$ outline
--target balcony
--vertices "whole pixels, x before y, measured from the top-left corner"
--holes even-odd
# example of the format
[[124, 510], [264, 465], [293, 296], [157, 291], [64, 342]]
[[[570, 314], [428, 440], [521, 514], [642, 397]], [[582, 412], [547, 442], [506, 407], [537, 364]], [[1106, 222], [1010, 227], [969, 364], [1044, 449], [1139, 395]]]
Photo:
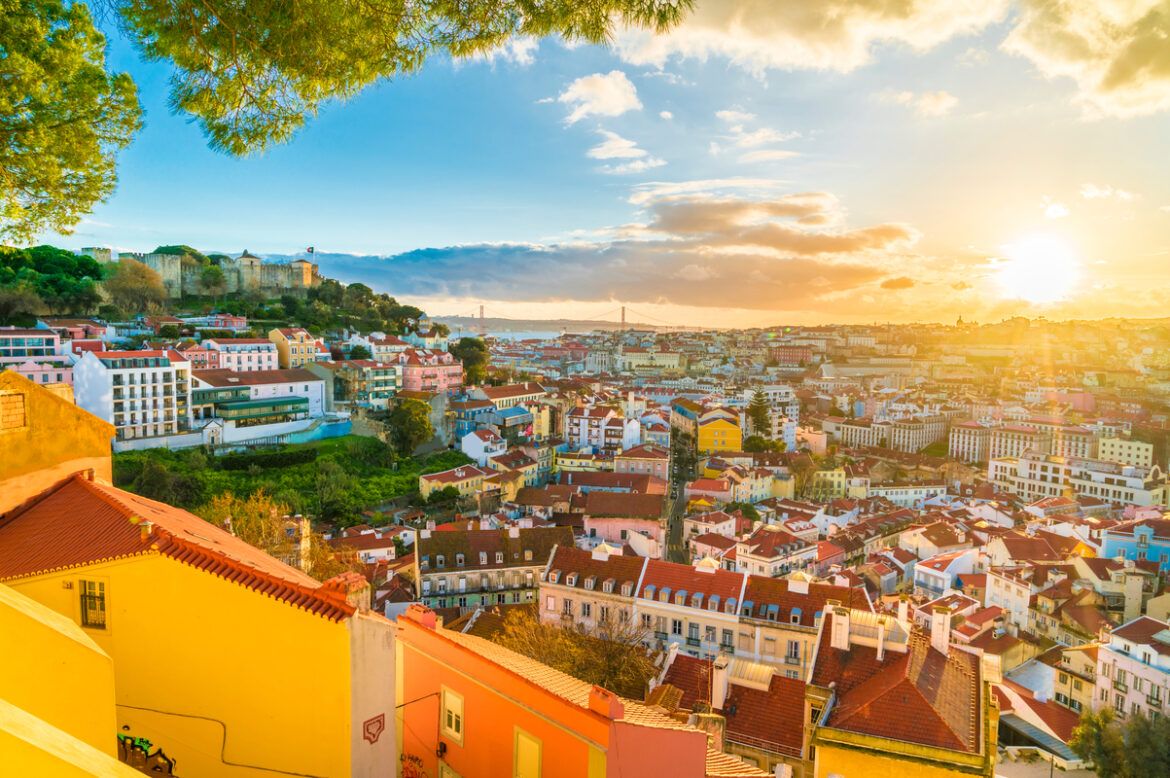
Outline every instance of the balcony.
[[665, 641], [668, 639], [668, 633], [661, 631], [655, 631], [654, 634], [655, 639]]
[[1147, 706], [1152, 708], [1161, 709], [1162, 707], [1162, 701], [1160, 697], [1159, 698], [1151, 697], [1147, 696], [1146, 701]]
[[784, 661], [786, 665], [791, 665], [798, 666], [802, 663], [800, 657], [796, 656], [785, 656]]
[[699, 638], [689, 637], [686, 640], [686, 645], [694, 647], [699, 647], [701, 642]]
[[1124, 681], [1118, 680], [1113, 680], [1113, 688], [1118, 691], [1124, 693], [1128, 693], [1128, 685]]

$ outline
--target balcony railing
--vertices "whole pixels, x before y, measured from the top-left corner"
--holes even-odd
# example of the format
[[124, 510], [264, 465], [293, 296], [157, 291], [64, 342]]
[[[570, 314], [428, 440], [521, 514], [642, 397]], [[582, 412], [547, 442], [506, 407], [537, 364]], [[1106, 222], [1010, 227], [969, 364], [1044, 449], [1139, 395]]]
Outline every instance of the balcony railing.
[[1119, 680], [1113, 680], [1113, 688], [1118, 691], [1123, 692], [1123, 693], [1128, 692], [1128, 686], [1126, 682]]
[[1152, 708], [1156, 708], [1160, 709], [1162, 706], [1162, 702], [1161, 698], [1158, 698], [1147, 696], [1146, 701], [1147, 705]]
[[688, 646], [696, 647], [700, 646], [701, 642], [699, 638], [689, 637], [685, 639]]

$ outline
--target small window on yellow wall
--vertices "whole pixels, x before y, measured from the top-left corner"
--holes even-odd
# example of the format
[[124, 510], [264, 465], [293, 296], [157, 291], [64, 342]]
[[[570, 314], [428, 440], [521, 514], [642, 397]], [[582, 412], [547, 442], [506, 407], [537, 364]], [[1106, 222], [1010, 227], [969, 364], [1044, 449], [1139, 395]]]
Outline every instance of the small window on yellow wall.
[[442, 695], [441, 729], [444, 735], [461, 746], [463, 742], [464, 709], [463, 697], [449, 689], [443, 688]]
[[515, 731], [514, 758], [514, 778], [540, 778], [541, 774], [542, 748], [542, 741], [517, 727]]

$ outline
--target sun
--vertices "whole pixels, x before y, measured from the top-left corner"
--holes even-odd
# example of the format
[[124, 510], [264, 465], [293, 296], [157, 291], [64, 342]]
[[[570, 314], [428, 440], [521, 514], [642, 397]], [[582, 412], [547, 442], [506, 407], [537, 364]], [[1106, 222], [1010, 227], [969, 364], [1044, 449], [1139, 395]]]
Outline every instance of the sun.
[[1035, 304], [1048, 304], [1061, 301], [1070, 297], [1081, 277], [1081, 268], [1079, 260], [1071, 246], [1058, 238], [1046, 235], [1035, 235], [1002, 247], [1003, 255], [994, 265], [994, 276], [1004, 299], [1019, 299]]

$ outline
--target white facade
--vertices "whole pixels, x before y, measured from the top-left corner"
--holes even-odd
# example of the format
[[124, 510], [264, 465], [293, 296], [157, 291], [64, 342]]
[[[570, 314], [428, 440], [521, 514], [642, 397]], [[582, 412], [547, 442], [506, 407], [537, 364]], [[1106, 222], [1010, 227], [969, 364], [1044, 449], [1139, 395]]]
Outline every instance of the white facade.
[[1170, 624], [1143, 615], [1117, 628], [1099, 648], [1094, 708], [1111, 707], [1121, 715], [1166, 715], [1170, 693]]
[[189, 362], [179, 359], [177, 352], [161, 351], [126, 351], [122, 352], [86, 352], [74, 368], [74, 394], [77, 405], [115, 426], [117, 441], [175, 435], [190, 429], [191, 411], [189, 399], [191, 372]]
[[1153, 464], [1154, 444], [1126, 438], [1114, 437], [1103, 437], [1098, 442], [1097, 459], [1139, 467], [1150, 468]]
[[1033, 452], [1020, 457], [992, 459], [988, 466], [988, 479], [1027, 500], [1060, 496], [1070, 489], [1078, 496], [1087, 496], [1114, 503], [1142, 505], [1165, 505], [1167, 489], [1166, 477], [1157, 466], [1149, 468], [1129, 466], [1097, 460], [1068, 458], [1038, 454]]

